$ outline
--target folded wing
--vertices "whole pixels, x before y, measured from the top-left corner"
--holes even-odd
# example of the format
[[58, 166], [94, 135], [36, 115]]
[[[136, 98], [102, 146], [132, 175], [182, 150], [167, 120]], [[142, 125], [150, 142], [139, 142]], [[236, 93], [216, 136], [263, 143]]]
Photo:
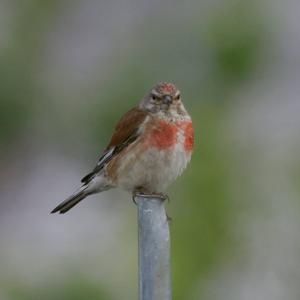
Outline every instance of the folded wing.
[[129, 111], [121, 118], [116, 127], [113, 135], [108, 145], [104, 151], [98, 162], [96, 166], [91, 173], [87, 174], [81, 181], [82, 183], [86, 184], [90, 182], [94, 178], [96, 174], [100, 172], [104, 167], [113, 157], [121, 152], [125, 148], [132, 143], [139, 137], [141, 125], [144, 121], [147, 115], [146, 111], [143, 111], [138, 108], [134, 108]]

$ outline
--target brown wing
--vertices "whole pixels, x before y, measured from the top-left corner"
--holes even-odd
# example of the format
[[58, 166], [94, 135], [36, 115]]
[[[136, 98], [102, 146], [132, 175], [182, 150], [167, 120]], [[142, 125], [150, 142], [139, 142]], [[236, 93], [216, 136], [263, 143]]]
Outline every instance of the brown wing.
[[145, 119], [147, 115], [147, 112], [143, 111], [136, 107], [127, 112], [120, 120], [117, 124], [114, 132], [110, 141], [108, 145], [103, 152], [103, 153], [99, 160], [97, 165], [92, 172], [85, 176], [81, 181], [86, 185], [94, 176], [96, 174], [103, 169], [103, 168], [115, 155], [119, 153], [130, 144], [136, 140], [139, 135], [138, 129]]

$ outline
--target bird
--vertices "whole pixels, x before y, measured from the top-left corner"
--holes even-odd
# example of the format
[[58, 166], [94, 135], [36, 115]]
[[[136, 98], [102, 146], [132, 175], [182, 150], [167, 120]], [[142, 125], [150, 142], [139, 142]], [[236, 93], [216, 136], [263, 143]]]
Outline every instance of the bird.
[[166, 82], [158, 82], [142, 99], [139, 104], [123, 115], [117, 124], [108, 145], [104, 150], [95, 168], [81, 180], [82, 185], [78, 190], [52, 210], [52, 214], [57, 212], [64, 214], [89, 195], [102, 192], [114, 188], [119, 188], [131, 192], [134, 197], [139, 195], [150, 196], [156, 196], [162, 199], [167, 197], [165, 193], [167, 188], [184, 170], [191, 159], [194, 146], [194, 131], [191, 117], [183, 105], [180, 92], [174, 84]]

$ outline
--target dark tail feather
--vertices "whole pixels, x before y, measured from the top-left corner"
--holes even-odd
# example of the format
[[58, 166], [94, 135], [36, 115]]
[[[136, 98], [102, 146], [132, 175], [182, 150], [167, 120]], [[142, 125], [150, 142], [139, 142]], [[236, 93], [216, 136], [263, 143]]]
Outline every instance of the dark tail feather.
[[86, 197], [88, 194], [84, 191], [86, 190], [80, 190], [80, 191], [75, 194], [74, 194], [68, 198], [51, 211], [51, 213], [55, 213], [58, 212], [61, 214], [65, 213]]

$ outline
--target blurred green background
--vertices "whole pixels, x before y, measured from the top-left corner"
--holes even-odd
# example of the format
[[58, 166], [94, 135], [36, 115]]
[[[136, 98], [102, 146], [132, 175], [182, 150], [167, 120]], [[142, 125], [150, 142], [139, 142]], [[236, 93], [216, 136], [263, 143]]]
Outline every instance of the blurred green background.
[[129, 194], [115, 190], [91, 197], [65, 215], [49, 215], [50, 211], [76, 188], [82, 176], [92, 168], [111, 134], [113, 126], [122, 114], [137, 103], [157, 81], [173, 81], [181, 90], [184, 102], [194, 121], [196, 137], [196, 147], [192, 162], [185, 173], [169, 190], [171, 201], [167, 208], [171, 217], [173, 290], [175, 300], [300, 299], [300, 213], [299, 208], [300, 180], [300, 103], [299, 99], [300, 53], [300, 1], [207, 0], [199, 1], [95, 1], [71, 1], [3, 0], [0, 4], [0, 291], [0, 300], [56, 299], [60, 300], [93, 299], [137, 299], [137, 242], [136, 209]]

